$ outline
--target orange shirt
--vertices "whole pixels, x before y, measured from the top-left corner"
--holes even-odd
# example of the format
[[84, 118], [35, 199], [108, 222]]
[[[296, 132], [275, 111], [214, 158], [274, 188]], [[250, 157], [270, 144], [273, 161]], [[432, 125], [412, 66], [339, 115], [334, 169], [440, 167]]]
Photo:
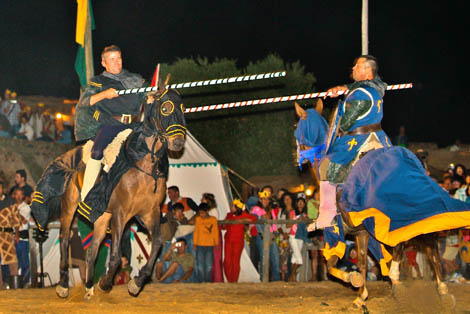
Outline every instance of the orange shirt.
[[205, 218], [198, 216], [195, 219], [195, 226], [193, 238], [193, 243], [198, 246], [217, 246], [219, 242], [218, 227], [217, 219], [212, 216]]

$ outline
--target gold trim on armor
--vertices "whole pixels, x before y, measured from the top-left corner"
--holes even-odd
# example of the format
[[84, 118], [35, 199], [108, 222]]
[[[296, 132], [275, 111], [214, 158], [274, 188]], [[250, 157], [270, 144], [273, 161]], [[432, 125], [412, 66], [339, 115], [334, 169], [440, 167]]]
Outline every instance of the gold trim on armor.
[[96, 87], [100, 87], [101, 89], [102, 85], [102, 84], [91, 81], [89, 81], [89, 85], [95, 86]]

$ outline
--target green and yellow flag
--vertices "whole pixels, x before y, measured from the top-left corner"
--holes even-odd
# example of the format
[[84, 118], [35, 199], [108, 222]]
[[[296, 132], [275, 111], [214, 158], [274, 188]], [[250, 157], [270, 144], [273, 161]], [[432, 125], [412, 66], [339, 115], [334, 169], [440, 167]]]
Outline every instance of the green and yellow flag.
[[[91, 31], [95, 29], [95, 25], [92, 11], [91, 0], [77, 0], [77, 11], [76, 32], [76, 36], [75, 40], [79, 45], [76, 58], [75, 65], [75, 69], [78, 75], [80, 81], [80, 85], [84, 88], [87, 84], [87, 72], [85, 54], [85, 41], [87, 22], [87, 16], [90, 16]], [[91, 37], [90, 40], [91, 43]]]

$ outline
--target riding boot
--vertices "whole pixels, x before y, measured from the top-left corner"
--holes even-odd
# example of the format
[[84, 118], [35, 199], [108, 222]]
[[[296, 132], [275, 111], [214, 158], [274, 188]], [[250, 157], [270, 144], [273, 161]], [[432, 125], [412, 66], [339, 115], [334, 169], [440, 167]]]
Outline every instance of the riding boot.
[[101, 160], [98, 160], [91, 158], [87, 162], [83, 180], [83, 185], [81, 191], [81, 200], [83, 203], [88, 193], [93, 187], [98, 176], [101, 170]]
[[319, 214], [316, 225], [320, 229], [330, 226], [333, 219], [337, 215], [336, 202], [336, 186], [332, 184], [328, 181], [320, 181], [320, 199]]

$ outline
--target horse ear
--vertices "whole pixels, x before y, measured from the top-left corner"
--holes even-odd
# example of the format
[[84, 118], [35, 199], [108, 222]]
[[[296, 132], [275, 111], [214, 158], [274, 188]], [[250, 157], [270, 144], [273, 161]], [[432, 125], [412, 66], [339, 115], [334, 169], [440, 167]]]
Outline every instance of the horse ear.
[[321, 116], [323, 109], [323, 102], [321, 98], [318, 98], [318, 99], [315, 105], [315, 109]]
[[169, 84], [171, 77], [171, 73], [168, 73], [165, 80], [164, 84], [165, 86], [169, 85]]
[[161, 80], [159, 80], [158, 83], [158, 89], [159, 93], [163, 93], [166, 89], [166, 84], [163, 84], [165, 83]]
[[296, 112], [300, 119], [305, 120], [306, 120], [307, 116], [307, 112], [296, 102], [294, 102], [295, 106], [295, 108]]

